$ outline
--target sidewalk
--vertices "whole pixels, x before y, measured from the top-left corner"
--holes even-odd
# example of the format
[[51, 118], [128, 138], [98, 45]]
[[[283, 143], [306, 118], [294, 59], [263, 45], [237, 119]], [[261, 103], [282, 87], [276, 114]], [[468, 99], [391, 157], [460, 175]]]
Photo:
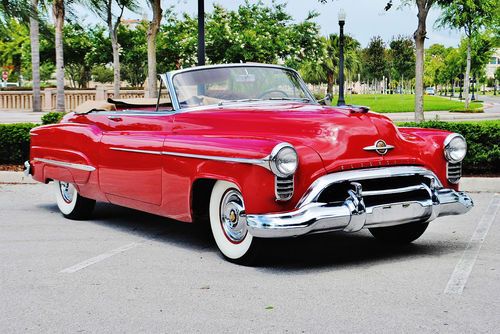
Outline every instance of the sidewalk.
[[[450, 111], [429, 111], [424, 113], [425, 120], [455, 121], [468, 121], [491, 120], [495, 120], [500, 119], [500, 112], [494, 112], [474, 113], [448, 112]], [[415, 112], [404, 112], [402, 113], [383, 113], [396, 122], [400, 122], [415, 121]]]
[[0, 124], [24, 123], [41, 123], [41, 117], [48, 112], [42, 112], [22, 111], [0, 110]]

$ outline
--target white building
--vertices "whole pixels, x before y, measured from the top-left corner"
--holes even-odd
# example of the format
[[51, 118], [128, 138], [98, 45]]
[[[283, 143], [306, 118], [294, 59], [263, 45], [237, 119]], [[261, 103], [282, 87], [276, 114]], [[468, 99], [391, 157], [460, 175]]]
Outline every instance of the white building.
[[500, 67], [500, 48], [497, 48], [491, 58], [489, 64], [487, 64], [486, 69], [486, 77], [489, 78], [494, 78], [494, 75], [497, 68]]

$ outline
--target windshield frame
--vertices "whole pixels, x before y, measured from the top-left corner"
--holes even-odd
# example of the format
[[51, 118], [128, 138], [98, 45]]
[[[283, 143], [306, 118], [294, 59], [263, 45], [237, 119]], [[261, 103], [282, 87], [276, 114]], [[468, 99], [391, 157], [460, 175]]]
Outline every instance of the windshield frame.
[[[213, 106], [219, 106], [219, 104], [213, 104], [193, 107], [181, 108], [175, 87], [173, 82], [176, 75], [188, 72], [205, 70], [217, 68], [251, 67], [270, 68], [278, 69], [290, 72], [296, 77], [301, 89], [302, 89], [310, 102], [304, 102], [310, 104], [318, 104], [318, 103], [297, 71], [293, 69], [284, 66], [267, 64], [253, 63], [242, 63], [238, 64], [230, 64], [210, 65], [194, 67], [172, 71], [160, 76], [162, 80], [168, 88], [169, 94], [172, 102], [173, 110], [178, 111], [185, 111]], [[284, 100], [282, 101], [278, 100], [271, 100], [275, 103], [280, 102], [291, 102]], [[270, 102], [266, 100], [262, 100], [263, 103]], [[253, 101], [250, 103], [255, 103], [259, 101]], [[225, 105], [229, 105], [233, 103], [227, 103]], [[244, 102], [234, 102], [237, 103], [246, 103]]]

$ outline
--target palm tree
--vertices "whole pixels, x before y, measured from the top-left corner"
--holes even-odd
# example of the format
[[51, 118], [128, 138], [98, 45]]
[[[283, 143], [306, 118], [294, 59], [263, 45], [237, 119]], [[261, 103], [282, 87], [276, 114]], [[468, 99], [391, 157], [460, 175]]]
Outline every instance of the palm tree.
[[32, 64], [33, 98], [33, 111], [41, 111], [40, 71], [39, 42], [39, 33], [38, 0], [31, 0], [31, 2], [23, 0], [2, 0], [0, 3], [0, 21], [4, 21], [8, 17], [15, 17], [20, 19], [25, 22], [29, 19], [30, 23], [31, 58]]
[[55, 44], [56, 66], [56, 88], [57, 86], [56, 95], [56, 111], [63, 112], [65, 111], [64, 72], [63, 38], [63, 33], [65, 14], [65, 5], [64, 0], [53, 0], [52, 4], [52, 8], [55, 27]]
[[[305, 62], [300, 70], [301, 74], [307, 82], [315, 83], [326, 82], [327, 84], [327, 93], [332, 94], [335, 79], [338, 75], [339, 51], [339, 36], [336, 34], [331, 34], [327, 37], [321, 37], [320, 40], [322, 47], [321, 55], [318, 59]], [[350, 36], [346, 35], [344, 45], [344, 62], [346, 72], [352, 76], [358, 72], [361, 65], [361, 61], [359, 55], [360, 43], [355, 39]]]
[[157, 97], [157, 72], [156, 68], [157, 64], [156, 57], [156, 39], [158, 31], [159, 30], [162, 16], [161, 0], [148, 0], [148, 4], [149, 4], [153, 11], [153, 17], [149, 24], [147, 32], [147, 43], [148, 65], [148, 69], [149, 97]]
[[[125, 8], [131, 9], [135, 9], [136, 5], [134, 0], [90, 0], [89, 7], [93, 11], [105, 22], [108, 28], [108, 31], [112, 46], [114, 74], [114, 98], [118, 98], [120, 94], [121, 81], [120, 70], [120, 45], [118, 41], [118, 30]], [[118, 14], [113, 14], [113, 8], [118, 7]]]
[[33, 96], [33, 111], [37, 112], [41, 111], [41, 100], [40, 77], [40, 57], [39, 30], [38, 4], [38, 0], [31, 0], [31, 7], [34, 15], [30, 17], [30, 32], [31, 54], [32, 74], [32, 78], [33, 86], [32, 84]]

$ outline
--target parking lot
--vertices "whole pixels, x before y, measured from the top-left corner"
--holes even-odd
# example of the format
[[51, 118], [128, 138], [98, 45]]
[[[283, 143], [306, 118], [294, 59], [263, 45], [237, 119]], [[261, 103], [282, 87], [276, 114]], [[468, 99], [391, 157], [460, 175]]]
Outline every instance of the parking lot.
[[62, 218], [55, 204], [51, 185], [33, 184], [0, 184], [0, 333], [34, 332], [51, 333], [112, 333], [237, 332], [302, 333], [350, 332], [489, 333], [498, 332], [500, 309], [500, 195], [491, 193], [472, 193], [476, 206], [465, 216], [440, 218], [432, 223], [424, 235], [412, 245], [402, 247], [384, 246], [364, 231], [353, 234], [334, 233], [267, 242], [266, 257], [257, 267], [236, 266], [222, 259], [206, 229], [107, 204], [98, 204], [92, 221], [73, 221]]

